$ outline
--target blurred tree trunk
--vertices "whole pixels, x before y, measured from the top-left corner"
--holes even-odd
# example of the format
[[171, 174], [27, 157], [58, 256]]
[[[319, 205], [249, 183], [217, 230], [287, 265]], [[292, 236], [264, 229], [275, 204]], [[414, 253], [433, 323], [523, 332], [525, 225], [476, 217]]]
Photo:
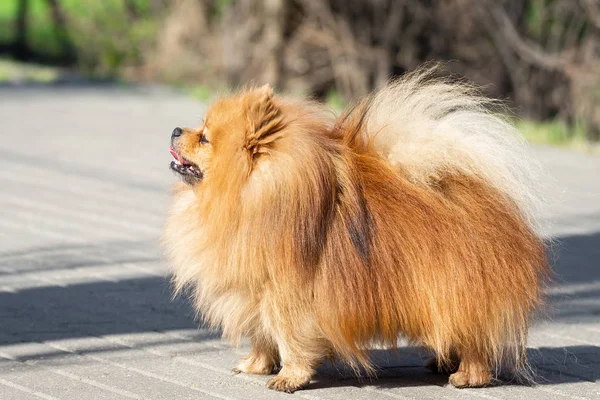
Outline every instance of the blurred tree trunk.
[[150, 3], [150, 8], [152, 15], [156, 16], [160, 15], [164, 12], [167, 7], [166, 1], [164, 0], [151, 0]]
[[134, 0], [124, 0], [124, 5], [127, 15], [130, 20], [135, 20], [140, 17], [139, 16], [139, 11], [136, 4]]
[[285, 12], [285, 0], [265, 0], [264, 4], [265, 10], [264, 19], [265, 19], [263, 44], [265, 48], [266, 56], [262, 80], [278, 88], [281, 83], [281, 64], [282, 60], [281, 53], [284, 39], [283, 36], [283, 28]]
[[64, 11], [57, 0], [47, 0], [50, 9], [51, 15], [55, 28], [55, 32], [63, 50], [63, 55], [66, 62], [74, 62], [76, 58], [76, 51], [68, 32], [68, 23], [66, 15]]
[[64, 12], [60, 6], [58, 2], [58, 0], [47, 0], [49, 5], [53, 21], [55, 25], [60, 27], [62, 28], [66, 28], [66, 17]]
[[30, 54], [30, 49], [27, 40], [28, 18], [29, 0], [18, 0], [16, 20], [16, 34], [12, 51], [14, 58], [21, 60], [25, 60]]

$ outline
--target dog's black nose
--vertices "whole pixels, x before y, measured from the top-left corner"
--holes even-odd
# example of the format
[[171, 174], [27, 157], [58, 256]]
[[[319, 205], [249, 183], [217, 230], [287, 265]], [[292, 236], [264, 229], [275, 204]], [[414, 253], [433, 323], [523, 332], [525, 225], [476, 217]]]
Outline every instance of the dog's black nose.
[[180, 127], [176, 127], [173, 131], [171, 137], [173, 138], [178, 137], [182, 135], [183, 131]]

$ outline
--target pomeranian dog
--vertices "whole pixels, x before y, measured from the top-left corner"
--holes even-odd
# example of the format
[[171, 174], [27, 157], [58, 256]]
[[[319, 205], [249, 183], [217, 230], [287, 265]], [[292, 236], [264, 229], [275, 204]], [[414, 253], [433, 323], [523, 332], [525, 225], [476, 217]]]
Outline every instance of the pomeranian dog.
[[195, 128], [175, 128], [171, 136], [172, 169], [180, 175], [166, 228], [165, 240], [176, 292], [188, 289], [199, 316], [236, 344], [242, 336], [250, 339], [252, 350], [233, 371], [254, 374], [278, 374], [269, 380], [266, 387], [290, 393], [307, 385], [320, 362], [337, 359], [360, 371], [375, 372], [367, 350], [374, 345], [394, 347], [402, 337], [435, 353], [431, 367], [450, 372], [449, 382], [456, 387], [479, 387], [489, 385], [500, 370], [521, 374], [527, 370], [526, 337], [532, 314], [543, 302], [542, 290], [550, 271], [538, 218], [537, 164], [532, 161], [521, 138], [511, 125], [492, 111], [492, 101], [480, 96], [472, 86], [434, 77], [437, 68], [426, 68], [391, 83], [337, 118], [326, 107], [315, 102], [276, 95], [270, 87], [250, 88], [215, 102], [201, 125]]

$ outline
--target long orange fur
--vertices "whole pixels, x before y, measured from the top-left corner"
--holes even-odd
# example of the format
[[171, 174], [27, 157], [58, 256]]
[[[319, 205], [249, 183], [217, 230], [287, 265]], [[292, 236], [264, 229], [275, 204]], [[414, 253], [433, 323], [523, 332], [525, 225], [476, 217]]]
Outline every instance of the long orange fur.
[[[290, 392], [307, 385], [320, 362], [333, 356], [354, 366], [373, 370], [366, 351], [373, 344], [396, 346], [400, 336], [434, 351], [438, 366], [456, 370], [449, 381], [457, 387], [487, 385], [501, 366], [519, 373], [526, 369], [526, 338], [532, 312], [542, 304], [542, 285], [550, 272], [543, 242], [516, 201], [482, 176], [450, 168], [437, 173], [426, 185], [411, 178], [410, 166], [390, 162], [365, 132], [373, 104], [367, 99], [336, 121], [317, 104], [280, 97], [265, 87], [245, 91], [214, 103], [201, 127], [187, 130], [173, 145], [177, 152], [202, 170], [203, 180], [177, 184], [165, 236], [176, 291], [189, 289], [200, 316], [234, 342], [246, 335], [252, 341], [253, 351], [236, 367], [238, 372], [269, 374], [281, 365], [281, 371], [267, 383], [270, 388]], [[208, 143], [198, 140], [204, 135]]]

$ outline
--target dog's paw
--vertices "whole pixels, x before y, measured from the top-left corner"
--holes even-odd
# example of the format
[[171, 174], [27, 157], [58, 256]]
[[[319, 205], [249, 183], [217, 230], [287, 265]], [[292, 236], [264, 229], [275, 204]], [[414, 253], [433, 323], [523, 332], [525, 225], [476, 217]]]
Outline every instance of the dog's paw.
[[284, 376], [278, 375], [267, 381], [267, 388], [279, 391], [288, 393], [292, 393], [304, 387], [308, 384], [310, 380], [305, 378], [292, 378]]
[[251, 353], [242, 359], [234, 369], [233, 367], [232, 373], [235, 375], [244, 372], [244, 373], [260, 375], [267, 375], [272, 374], [275, 369], [277, 368], [277, 364], [271, 359], [266, 356], [262, 355], [258, 355]]
[[470, 373], [462, 371], [458, 371], [450, 375], [449, 380], [450, 384], [457, 388], [464, 388], [471, 387], [469, 388], [483, 387], [487, 386], [491, 384], [491, 374], [488, 372], [484, 372]]

